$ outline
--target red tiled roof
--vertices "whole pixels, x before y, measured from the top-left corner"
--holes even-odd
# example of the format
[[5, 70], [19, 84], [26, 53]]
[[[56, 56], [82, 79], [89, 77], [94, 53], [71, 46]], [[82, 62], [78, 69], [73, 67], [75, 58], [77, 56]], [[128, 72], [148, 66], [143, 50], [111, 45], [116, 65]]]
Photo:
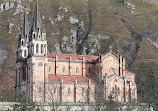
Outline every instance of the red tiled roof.
[[86, 55], [79, 55], [67, 54], [53, 53], [48, 53], [48, 57], [51, 58], [55, 58], [56, 56], [57, 55], [59, 59], [69, 59], [71, 55], [71, 58], [74, 60], [82, 60], [84, 56], [85, 58], [85, 60], [90, 61], [94, 61], [100, 56]]
[[96, 81], [88, 77], [76, 76], [71, 76], [57, 75], [58, 76], [52, 75], [48, 75], [48, 81], [61, 81], [62, 78], [64, 82], [75, 82], [76, 79], [78, 82], [89, 82], [87, 81], [91, 80], [91, 82], [95, 82]]

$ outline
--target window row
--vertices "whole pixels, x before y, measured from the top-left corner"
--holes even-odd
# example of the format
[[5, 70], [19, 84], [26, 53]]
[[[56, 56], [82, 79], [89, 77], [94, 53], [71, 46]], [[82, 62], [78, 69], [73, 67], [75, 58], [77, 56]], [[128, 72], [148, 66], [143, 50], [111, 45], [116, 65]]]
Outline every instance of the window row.
[[[53, 90], [48, 90], [52, 93], [49, 94], [54, 95], [58, 94], [56, 93], [61, 91], [60, 90], [60, 89], [61, 88], [57, 89], [57, 87], [54, 87]], [[83, 96], [85, 96], [87, 93], [86, 89], [87, 91], [87, 89], [82, 87], [80, 91], [80, 94]], [[68, 96], [72, 95], [70, 94], [75, 92], [74, 91], [71, 92], [70, 86], [69, 88], [68, 86], [67, 90], [63, 90], [66, 92], [63, 94], [67, 94]], [[38, 92], [40, 95], [41, 93], [41, 87], [39, 87]], [[79, 92], [77, 92], [75, 93], [79, 94]], [[58, 92], [57, 90], [58, 90], [59, 90]], [[74, 88], [74, 90], [75, 90], [75, 89]]]
[[[46, 45], [44, 45], [44, 47], [42, 43], [40, 46], [40, 53], [44, 53], [44, 48], [46, 50], [45, 47], [46, 49]], [[36, 44], [36, 53], [39, 53], [39, 46], [40, 45]]]
[[[42, 39], [42, 40], [46, 39], [46, 35], [44, 33]], [[36, 34], [34, 32], [33, 36], [34, 40], [36, 38]], [[40, 33], [38, 36], [39, 40], [41, 37]], [[39, 32], [39, 29], [38, 30]]]
[[[52, 72], [51, 71], [51, 66], [48, 66], [48, 73]], [[88, 74], [92, 73], [91, 72], [91, 68], [89, 66], [88, 70]], [[63, 66], [62, 69], [62, 73], [66, 72], [65, 71], [65, 66]], [[75, 72], [76, 74], [80, 71], [78, 71], [78, 67], [75, 68]]]
[[116, 95], [120, 95], [120, 91], [119, 86], [118, 88], [115, 84], [115, 87], [112, 87], [112, 94]]

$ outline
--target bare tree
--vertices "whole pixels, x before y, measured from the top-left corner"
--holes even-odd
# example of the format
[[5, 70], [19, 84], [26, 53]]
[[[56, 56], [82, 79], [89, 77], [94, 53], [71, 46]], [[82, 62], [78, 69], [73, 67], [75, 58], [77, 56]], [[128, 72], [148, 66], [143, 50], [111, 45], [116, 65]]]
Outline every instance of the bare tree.
[[29, 95], [27, 91], [26, 92], [22, 92], [19, 96], [18, 98], [17, 105], [16, 103], [13, 107], [13, 111], [34, 111], [36, 108], [36, 103], [34, 102], [33, 101], [31, 97]]

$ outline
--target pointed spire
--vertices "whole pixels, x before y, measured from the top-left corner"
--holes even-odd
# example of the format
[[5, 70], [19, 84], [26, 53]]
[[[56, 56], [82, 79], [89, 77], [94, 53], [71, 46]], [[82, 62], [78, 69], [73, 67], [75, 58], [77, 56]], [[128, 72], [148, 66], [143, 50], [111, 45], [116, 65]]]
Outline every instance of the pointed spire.
[[21, 32], [20, 36], [20, 40], [23, 39], [24, 39], [24, 28], [23, 24], [25, 23], [22, 23]]
[[44, 26], [44, 23], [43, 26], [42, 32], [45, 33], [46, 33]]
[[42, 25], [40, 13], [39, 7], [38, 0], [36, 2], [36, 7], [34, 16], [34, 20], [36, 31], [39, 27], [40, 31], [42, 29]]
[[36, 31], [35, 23], [33, 23], [33, 31]]
[[21, 45], [21, 38], [22, 40], [21, 34], [19, 34], [18, 43], [18, 47], [22, 46]]
[[29, 31], [29, 26], [27, 14], [25, 9], [23, 13], [23, 18], [21, 30], [21, 34], [19, 36], [19, 41], [18, 39], [19, 43], [19, 47], [21, 43], [22, 38], [24, 41], [24, 43], [27, 43], [28, 39]]
[[40, 1], [36, 0], [37, 5], [39, 2]]
[[22, 29], [22, 33], [21, 34], [22, 38], [25, 38], [27, 35], [28, 37], [29, 29], [28, 19], [27, 14], [25, 9], [24, 11], [23, 20]]

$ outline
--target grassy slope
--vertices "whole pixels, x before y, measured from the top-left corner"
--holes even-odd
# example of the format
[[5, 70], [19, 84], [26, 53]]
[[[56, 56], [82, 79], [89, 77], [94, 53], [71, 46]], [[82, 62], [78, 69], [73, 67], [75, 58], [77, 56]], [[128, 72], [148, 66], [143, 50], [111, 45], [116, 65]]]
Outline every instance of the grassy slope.
[[132, 70], [136, 73], [136, 81], [138, 89], [139, 95], [139, 100], [145, 102], [156, 102], [157, 104], [157, 96], [158, 88], [157, 90], [158, 80], [158, 68], [157, 70], [158, 64], [158, 58], [157, 60], [158, 55], [158, 51], [151, 45], [149, 41], [143, 38], [142, 42], [141, 42], [137, 58], [133, 64]]
[[[88, 9], [91, 9], [91, 13], [92, 21], [91, 27], [90, 34], [103, 34], [111, 36], [113, 42], [110, 41], [113, 45], [115, 52], [117, 49], [116, 40], [118, 40], [121, 53], [125, 55], [127, 59], [127, 62], [132, 64], [128, 68], [135, 72], [137, 75], [137, 79], [138, 87], [141, 88], [141, 87], [146, 88], [141, 84], [139, 84], [139, 81], [143, 82], [148, 81], [148, 77], [151, 71], [153, 72], [153, 76], [155, 79], [156, 83], [158, 83], [158, 71], [157, 66], [158, 66], [157, 62], [158, 52], [146, 39], [142, 39], [142, 41], [138, 44], [139, 48], [134, 52], [134, 57], [130, 55], [132, 51], [130, 50], [137, 49], [135, 45], [138, 35], [143, 33], [148, 30], [154, 29], [158, 27], [158, 6], [154, 4], [140, 1], [130, 1], [136, 5], [135, 10], [136, 15], [132, 15], [129, 11], [131, 10], [121, 3], [119, 3], [114, 0], [93, 0], [93, 2], [87, 2], [84, 0], [52, 0], [43, 0], [43, 3], [41, 0], [40, 3], [41, 15], [46, 17], [43, 21], [47, 32], [48, 39], [49, 51], [55, 50], [54, 44], [62, 40], [63, 35], [70, 35], [70, 30], [72, 27], [75, 28], [77, 27], [68, 23], [69, 16], [72, 16], [79, 19], [79, 20], [84, 21], [85, 26], [85, 30], [84, 35], [88, 29]], [[13, 29], [12, 34], [8, 34], [8, 25], [11, 21], [18, 26], [20, 26], [19, 19], [20, 15], [14, 16], [11, 14], [16, 10], [12, 9], [3, 13], [3, 22], [1, 26], [5, 28], [0, 32], [1, 40], [8, 53], [3, 65], [3, 74], [6, 76], [14, 73], [16, 57], [17, 37], [16, 38], [18, 30], [15, 26]], [[103, 53], [107, 50], [109, 45], [109, 41], [99, 41], [102, 47], [100, 51], [96, 52], [96, 54]], [[35, 5], [35, 1], [30, 4], [27, 4], [27, 7], [31, 9], [31, 12], [29, 14], [30, 17], [29, 20], [32, 21], [33, 7]], [[58, 14], [62, 14], [65, 16], [64, 21], [60, 22], [55, 22], [54, 18], [56, 18]], [[69, 11], [67, 13], [59, 12], [58, 9], [60, 6], [67, 7]], [[52, 31], [54, 33], [58, 32], [59, 29], [60, 34], [51, 36]], [[49, 17], [53, 20], [54, 24], [52, 25], [50, 24]], [[147, 61], [146, 59], [153, 59]], [[134, 62], [130, 61], [134, 60]], [[8, 98], [5, 99], [8, 100]]]

